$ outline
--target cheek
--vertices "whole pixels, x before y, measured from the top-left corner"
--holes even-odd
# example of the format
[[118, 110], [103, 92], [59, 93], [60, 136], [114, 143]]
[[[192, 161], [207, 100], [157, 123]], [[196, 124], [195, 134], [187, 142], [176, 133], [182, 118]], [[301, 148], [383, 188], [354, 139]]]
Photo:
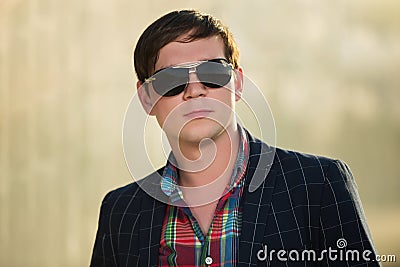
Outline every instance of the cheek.
[[175, 103], [174, 99], [162, 98], [160, 98], [153, 108], [154, 108], [154, 113], [160, 126], [162, 126], [167, 118], [168, 116], [177, 104], [178, 103]]
[[222, 102], [230, 107], [231, 107], [234, 105], [235, 101], [235, 95], [234, 91], [231, 90], [226, 88], [220, 88], [222, 89], [217, 89], [209, 96], [211, 97]]

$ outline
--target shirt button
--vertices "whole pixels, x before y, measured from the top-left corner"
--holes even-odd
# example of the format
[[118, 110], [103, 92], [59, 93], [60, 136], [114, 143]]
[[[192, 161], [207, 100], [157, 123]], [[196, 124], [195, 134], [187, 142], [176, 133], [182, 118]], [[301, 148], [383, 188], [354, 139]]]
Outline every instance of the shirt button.
[[207, 258], [206, 256], [205, 262], [207, 265], [211, 265], [213, 261], [211, 257], [209, 255]]

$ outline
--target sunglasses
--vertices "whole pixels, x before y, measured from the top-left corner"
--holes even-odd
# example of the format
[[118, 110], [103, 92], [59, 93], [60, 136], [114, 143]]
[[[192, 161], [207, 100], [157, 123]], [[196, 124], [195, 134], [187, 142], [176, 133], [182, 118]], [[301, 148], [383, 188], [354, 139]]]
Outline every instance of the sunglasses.
[[145, 84], [151, 83], [154, 90], [158, 95], [167, 97], [171, 96], [175, 96], [183, 92], [189, 84], [190, 79], [189, 77], [190, 73], [196, 73], [199, 81], [205, 86], [209, 88], [219, 88], [225, 86], [231, 79], [233, 67], [225, 58], [218, 58], [205, 61], [200, 61], [191, 63], [187, 63], [161, 69], [157, 71], [150, 77], [145, 80]]

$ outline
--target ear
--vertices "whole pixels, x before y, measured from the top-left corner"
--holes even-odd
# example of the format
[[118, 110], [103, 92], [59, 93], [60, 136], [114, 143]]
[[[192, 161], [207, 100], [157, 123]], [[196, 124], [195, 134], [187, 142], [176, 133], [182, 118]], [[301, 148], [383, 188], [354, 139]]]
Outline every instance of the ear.
[[243, 84], [244, 80], [243, 69], [240, 67], [234, 70], [234, 75], [235, 93], [235, 101], [239, 101], [241, 98], [243, 90]]
[[154, 115], [153, 106], [150, 95], [149, 90], [146, 90], [145, 86], [142, 81], [138, 81], [136, 85], [138, 92], [137, 92], [141, 103], [146, 113], [150, 115]]

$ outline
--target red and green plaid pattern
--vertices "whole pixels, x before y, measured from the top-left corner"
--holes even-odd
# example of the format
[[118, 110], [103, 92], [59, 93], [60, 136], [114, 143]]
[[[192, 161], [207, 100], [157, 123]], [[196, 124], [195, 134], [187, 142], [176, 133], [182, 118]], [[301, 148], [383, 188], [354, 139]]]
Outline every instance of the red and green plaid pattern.
[[[241, 229], [241, 211], [239, 205], [243, 190], [244, 184], [244, 175], [246, 170], [249, 154], [249, 149], [246, 132], [238, 125], [241, 137], [237, 159], [231, 181], [226, 190], [228, 192], [219, 199], [212, 222], [207, 235], [204, 235], [198, 223], [192, 214], [189, 207], [181, 207], [172, 205], [168, 205], [166, 209], [161, 236], [159, 254], [159, 266], [181, 266], [185, 267], [198, 266], [235, 266], [237, 259], [237, 252], [239, 241], [239, 236]], [[178, 182], [179, 176], [176, 168], [172, 163], [168, 162], [164, 170], [163, 177], [161, 184], [162, 190], [174, 201], [183, 201], [182, 197], [182, 193], [179, 189]], [[206, 257], [212, 257], [212, 264], [206, 264]]]

